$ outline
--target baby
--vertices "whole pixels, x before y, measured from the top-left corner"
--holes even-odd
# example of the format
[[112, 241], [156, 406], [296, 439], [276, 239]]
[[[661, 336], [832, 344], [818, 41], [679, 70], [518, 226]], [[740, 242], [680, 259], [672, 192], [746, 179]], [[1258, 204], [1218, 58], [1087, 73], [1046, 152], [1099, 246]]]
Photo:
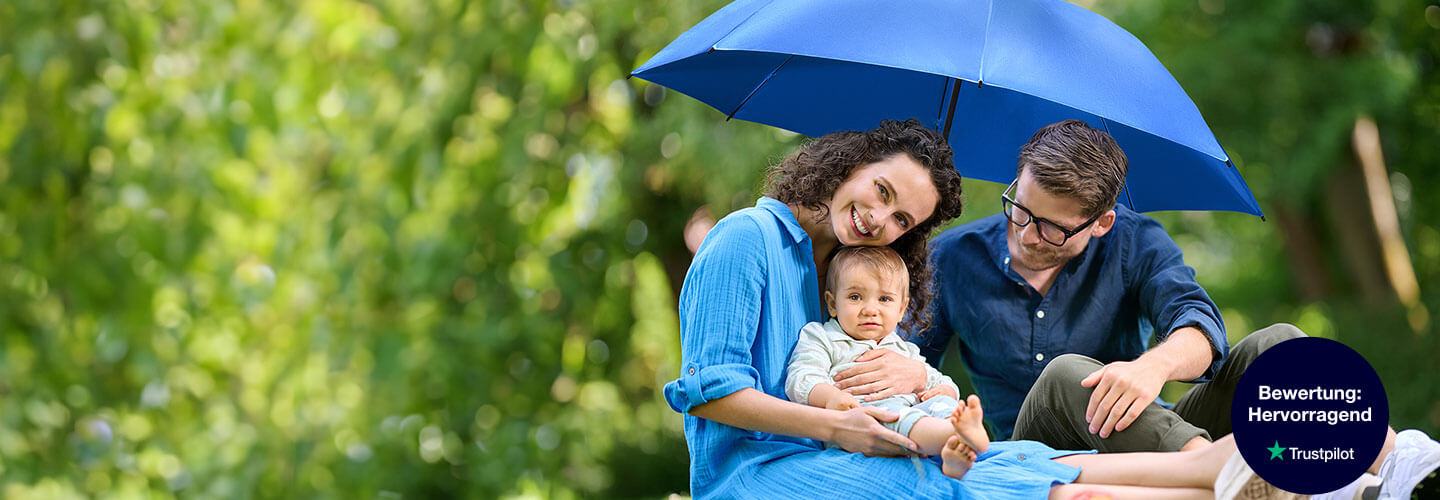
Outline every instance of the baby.
[[899, 414], [900, 419], [882, 425], [912, 439], [926, 455], [937, 456], [948, 441], [958, 436], [962, 457], [970, 459], [956, 472], [948, 462], [946, 474], [958, 477], [968, 470], [977, 455], [988, 448], [989, 440], [982, 423], [983, 414], [978, 396], [970, 395], [964, 405], [958, 401], [958, 389], [952, 380], [927, 364], [927, 385], [920, 394], [903, 394], [876, 401], [859, 402], [855, 397], [835, 387], [831, 382], [836, 374], [855, 365], [854, 359], [868, 350], [880, 348], [893, 350], [915, 360], [924, 361], [917, 346], [901, 339], [894, 331], [908, 305], [909, 274], [903, 259], [890, 247], [844, 247], [831, 259], [824, 300], [833, 319], [825, 323], [812, 322], [804, 326], [789, 361], [785, 392], [792, 401], [835, 410], [847, 410], [861, 405], [874, 406]]

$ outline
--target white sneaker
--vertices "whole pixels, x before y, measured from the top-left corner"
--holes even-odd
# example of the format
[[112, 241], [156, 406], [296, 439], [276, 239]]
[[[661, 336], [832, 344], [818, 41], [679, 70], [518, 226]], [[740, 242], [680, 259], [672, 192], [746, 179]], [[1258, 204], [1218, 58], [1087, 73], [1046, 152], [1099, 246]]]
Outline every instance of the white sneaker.
[[1429, 491], [1440, 487], [1440, 477], [1436, 477], [1437, 470], [1440, 466], [1440, 444], [1421, 431], [1414, 429], [1398, 432], [1394, 450], [1382, 463], [1379, 474], [1383, 481], [1380, 496], [1381, 500], [1398, 500], [1411, 498], [1412, 492], [1417, 492], [1417, 486], [1428, 479], [1425, 490], [1434, 495], [1436, 491]]
[[1312, 496], [1312, 500], [1377, 500], [1381, 487], [1381, 481], [1378, 476], [1368, 473], [1364, 473], [1348, 485], [1334, 491]]
[[1237, 451], [1226, 462], [1217, 477], [1214, 488], [1216, 500], [1300, 500], [1310, 496], [1291, 493], [1274, 486], [1265, 481], [1252, 470], [1244, 460], [1242, 455]]

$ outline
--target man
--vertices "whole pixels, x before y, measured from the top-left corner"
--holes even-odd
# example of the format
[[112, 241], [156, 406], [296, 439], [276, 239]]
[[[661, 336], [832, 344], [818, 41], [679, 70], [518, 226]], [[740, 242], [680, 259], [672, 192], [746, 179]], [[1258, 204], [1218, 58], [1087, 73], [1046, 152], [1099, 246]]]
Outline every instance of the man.
[[[1230, 432], [1228, 414], [1234, 385], [1248, 363], [1269, 346], [1304, 334], [1290, 325], [1277, 325], [1246, 337], [1231, 354], [1219, 310], [1195, 280], [1193, 269], [1185, 265], [1179, 248], [1156, 221], [1115, 204], [1129, 168], [1124, 154], [1109, 135], [1074, 119], [1041, 128], [1021, 150], [1016, 179], [1002, 197], [1002, 213], [944, 232], [932, 242], [937, 286], [933, 325], [915, 339], [932, 363], [938, 363], [951, 335], [959, 336], [961, 352], [999, 437], [1037, 440], [1061, 449], [1090, 448], [1106, 451], [1171, 451], [1187, 449]], [[1155, 402], [1163, 383], [1174, 380], [1201, 382], [1171, 409]], [[1153, 330], [1155, 347], [1145, 349]]]
[[[1196, 281], [1194, 270], [1184, 264], [1181, 250], [1156, 221], [1116, 204], [1128, 169], [1126, 157], [1110, 135], [1075, 119], [1042, 127], [1020, 151], [1016, 179], [1002, 195], [1002, 213], [945, 231], [931, 242], [935, 282], [931, 327], [911, 337], [932, 365], [939, 366], [945, 347], [953, 335], [998, 439], [1036, 440], [1058, 449], [1096, 449], [1102, 452], [1185, 450], [1230, 433], [1230, 406], [1235, 386], [1246, 367], [1268, 347], [1305, 334], [1291, 325], [1279, 324], [1254, 332], [1230, 348], [1218, 308]], [[1407, 491], [1440, 462], [1440, 445], [1416, 430], [1399, 436], [1391, 429], [1370, 473], [1384, 477], [1389, 487]], [[870, 399], [915, 386], [916, 370], [891, 356], [866, 354], [856, 360], [866, 363], [836, 375], [837, 387]], [[1172, 408], [1155, 399], [1166, 381], [1197, 382]], [[1352, 491], [1366, 485], [1364, 476], [1343, 490]]]

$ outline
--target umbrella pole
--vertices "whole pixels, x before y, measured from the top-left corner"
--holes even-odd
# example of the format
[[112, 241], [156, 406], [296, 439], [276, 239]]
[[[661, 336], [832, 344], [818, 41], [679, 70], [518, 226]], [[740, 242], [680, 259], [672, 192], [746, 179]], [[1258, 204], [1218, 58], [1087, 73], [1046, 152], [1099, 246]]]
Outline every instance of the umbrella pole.
[[[1126, 179], [1122, 179], [1123, 188], [1127, 201], [1127, 206], [1132, 210], [1137, 212], [1141, 211], [1135, 207], [1131, 194], [1131, 190], [1128, 186], [1128, 174]], [[1113, 134], [1109, 131], [1108, 124], [1108, 120], [1103, 117], [1100, 117], [1101, 122], [1105, 132], [1113, 138]]]
[[950, 134], [957, 100], [960, 87], [963, 81], [958, 78], [952, 78], [952, 82], [950, 95], [948, 101], [948, 109], [945, 115], [942, 135], [948, 143], [950, 140]]

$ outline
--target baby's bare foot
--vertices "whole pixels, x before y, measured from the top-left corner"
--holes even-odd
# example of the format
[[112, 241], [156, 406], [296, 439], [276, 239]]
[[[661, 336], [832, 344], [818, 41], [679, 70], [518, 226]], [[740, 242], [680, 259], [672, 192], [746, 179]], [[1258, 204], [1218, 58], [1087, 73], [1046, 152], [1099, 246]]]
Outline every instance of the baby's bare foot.
[[945, 475], [957, 479], [961, 479], [972, 468], [977, 457], [976, 453], [957, 436], [951, 436], [947, 441], [941, 451], [942, 465], [942, 471]]
[[983, 411], [979, 398], [972, 394], [956, 408], [949, 419], [953, 426], [957, 435], [977, 453], [982, 453], [988, 450], [989, 439], [983, 424]]

